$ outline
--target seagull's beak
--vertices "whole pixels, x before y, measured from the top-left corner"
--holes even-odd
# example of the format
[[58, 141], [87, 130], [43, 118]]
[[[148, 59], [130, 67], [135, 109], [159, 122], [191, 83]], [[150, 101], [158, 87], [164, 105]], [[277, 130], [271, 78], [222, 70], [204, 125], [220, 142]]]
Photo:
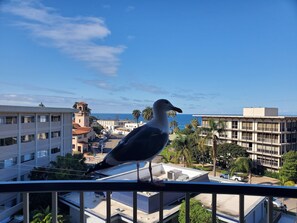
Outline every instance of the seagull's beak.
[[172, 109], [173, 110], [179, 113], [182, 113], [182, 110], [180, 108], [176, 107], [173, 106]]

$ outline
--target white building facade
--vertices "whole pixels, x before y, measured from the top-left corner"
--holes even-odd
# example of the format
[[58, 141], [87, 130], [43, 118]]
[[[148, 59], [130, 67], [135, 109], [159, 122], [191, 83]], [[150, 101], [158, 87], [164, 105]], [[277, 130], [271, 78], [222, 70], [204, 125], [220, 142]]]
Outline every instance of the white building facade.
[[[58, 155], [64, 155], [72, 152], [72, 116], [75, 110], [66, 108], [31, 107], [15, 106], [10, 106], [0, 105], [0, 181], [17, 181], [26, 180], [31, 169], [38, 166], [46, 166], [51, 161], [55, 160]], [[8, 193], [0, 197], [0, 222], [5, 222], [14, 213], [22, 208], [20, 201], [20, 195]]]
[[202, 118], [202, 127], [208, 127], [210, 118], [216, 121], [221, 121], [225, 123], [225, 131], [219, 135], [220, 143], [234, 143], [246, 148], [255, 165], [256, 165], [260, 168], [267, 169], [273, 171], [278, 171], [282, 165], [282, 158], [283, 154], [291, 150], [297, 150], [297, 116], [278, 116], [278, 108], [243, 108], [243, 116], [235, 115], [193, 115]]

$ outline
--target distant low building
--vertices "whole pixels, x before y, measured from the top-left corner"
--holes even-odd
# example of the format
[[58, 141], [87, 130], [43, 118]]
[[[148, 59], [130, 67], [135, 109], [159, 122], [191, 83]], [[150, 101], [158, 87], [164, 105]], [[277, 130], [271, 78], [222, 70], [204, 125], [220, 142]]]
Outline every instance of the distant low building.
[[278, 171], [282, 165], [282, 155], [291, 150], [297, 151], [297, 116], [278, 116], [278, 108], [243, 108], [243, 116], [237, 115], [194, 115], [202, 118], [202, 128], [208, 127], [210, 118], [216, 121], [224, 121], [226, 129], [219, 136], [220, 143], [234, 143], [246, 148], [247, 151], [254, 162], [259, 168], [274, 171]]

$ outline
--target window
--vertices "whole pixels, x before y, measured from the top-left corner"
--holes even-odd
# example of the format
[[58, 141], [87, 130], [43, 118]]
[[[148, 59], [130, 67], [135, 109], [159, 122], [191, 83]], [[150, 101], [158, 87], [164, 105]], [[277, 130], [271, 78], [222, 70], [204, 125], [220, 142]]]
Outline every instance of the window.
[[59, 122], [61, 120], [61, 116], [59, 115], [55, 115], [51, 116], [51, 121], [54, 122]]
[[35, 116], [33, 115], [24, 115], [26, 116], [22, 116], [21, 119], [21, 123], [34, 123], [35, 121]]
[[12, 157], [14, 158], [10, 158], [5, 160], [0, 160], [0, 169], [4, 169], [15, 165], [17, 164], [17, 157]]
[[29, 134], [31, 135], [27, 135], [21, 136], [21, 142], [23, 143], [30, 142], [35, 140], [35, 135], [33, 134]]
[[238, 136], [238, 132], [236, 131], [232, 131], [232, 138], [237, 138]]
[[49, 115], [40, 115], [38, 116], [39, 122], [44, 123], [45, 122], [49, 122]]
[[33, 153], [29, 153], [31, 154], [26, 154], [21, 156], [21, 163], [28, 162], [26, 161], [34, 160], [35, 154]]
[[0, 116], [0, 124], [17, 124], [17, 116]]
[[60, 148], [56, 147], [57, 148], [52, 148], [51, 150], [51, 154], [59, 153], [60, 152]]
[[0, 146], [7, 146], [17, 144], [17, 137], [10, 137], [6, 138], [0, 138]]
[[49, 138], [49, 133], [38, 133], [37, 139], [38, 138], [40, 140], [44, 140]]
[[233, 129], [237, 129], [238, 127], [238, 121], [232, 121], [232, 127]]
[[252, 133], [250, 132], [242, 132], [242, 140], [252, 140]]
[[242, 122], [242, 129], [248, 130], [252, 130], [252, 127], [253, 123], [251, 122]]
[[40, 158], [48, 156], [48, 151], [46, 150], [40, 150], [42, 151], [38, 151], [37, 154], [37, 158]]
[[53, 132], [52, 133], [52, 138], [60, 137], [60, 131], [55, 131]]

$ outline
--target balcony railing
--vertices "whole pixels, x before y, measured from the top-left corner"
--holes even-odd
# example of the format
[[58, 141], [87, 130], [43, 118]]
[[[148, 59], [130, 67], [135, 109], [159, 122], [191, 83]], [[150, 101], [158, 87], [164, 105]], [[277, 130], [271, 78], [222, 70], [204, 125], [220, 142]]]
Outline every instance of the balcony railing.
[[272, 197], [280, 197], [297, 198], [297, 188], [293, 187], [289, 187], [243, 184], [231, 184], [208, 182], [165, 182], [161, 185], [148, 183], [138, 183], [135, 181], [24, 181], [22, 182], [0, 182], [0, 193], [13, 192], [21, 192], [23, 195], [23, 208], [24, 222], [29, 223], [29, 194], [39, 192], [51, 192], [52, 196], [52, 209], [53, 223], [57, 223], [58, 205], [58, 192], [80, 192], [80, 221], [81, 223], [85, 222], [84, 192], [95, 191], [106, 191], [106, 222], [111, 222], [111, 192], [118, 191], [126, 191], [133, 192], [133, 222], [137, 223], [137, 192], [140, 191], [160, 192], [160, 199], [159, 222], [163, 222], [163, 192], [181, 192], [185, 193], [185, 218], [186, 222], [190, 222], [190, 193], [205, 193], [212, 194], [212, 222], [216, 222], [216, 218], [217, 194], [230, 194], [239, 195], [239, 222], [244, 223], [244, 199], [245, 195], [268, 196], [267, 213], [267, 223], [273, 223], [273, 208]]

